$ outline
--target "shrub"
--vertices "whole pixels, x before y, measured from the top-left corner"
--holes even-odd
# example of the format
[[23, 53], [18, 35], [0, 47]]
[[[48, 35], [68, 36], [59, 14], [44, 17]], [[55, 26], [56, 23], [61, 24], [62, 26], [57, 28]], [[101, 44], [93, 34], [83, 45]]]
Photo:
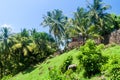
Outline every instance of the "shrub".
[[70, 69], [66, 71], [65, 74], [67, 80], [81, 80], [78, 73], [74, 72], [72, 69]]
[[111, 68], [110, 72], [110, 76], [111, 80], [119, 80], [120, 78], [120, 65], [113, 65]]
[[60, 71], [55, 68], [57, 67], [52, 67], [54, 68], [49, 69], [49, 79], [52, 80], [80, 80], [80, 79], [77, 73], [76, 73], [71, 69], [67, 70], [64, 74]]
[[104, 46], [105, 45], [101, 44], [97, 46], [93, 40], [88, 40], [85, 45], [80, 47], [80, 51], [81, 51], [79, 56], [78, 57], [79, 60], [81, 65], [82, 65], [85, 71], [84, 74], [84, 76], [90, 78], [92, 76], [101, 72], [101, 68], [102, 64], [103, 64], [107, 61], [107, 57], [102, 56], [101, 51], [104, 47]]
[[107, 73], [104, 74], [111, 79], [109, 80], [119, 80], [120, 78], [120, 59], [119, 55], [111, 55], [113, 56], [109, 56], [109, 60], [108, 63], [103, 66], [103, 70]]
[[61, 68], [61, 72], [64, 73], [67, 71], [68, 67], [72, 62], [73, 58], [72, 56], [68, 56], [66, 60], [64, 61], [62, 66], [59, 68]]
[[61, 75], [61, 72], [56, 69], [56, 67], [55, 67], [51, 69], [49, 69], [49, 74], [50, 80], [65, 80], [63, 75]]
[[8, 80], [13, 76], [11, 75], [6, 75], [8, 76], [4, 76], [1, 80]]

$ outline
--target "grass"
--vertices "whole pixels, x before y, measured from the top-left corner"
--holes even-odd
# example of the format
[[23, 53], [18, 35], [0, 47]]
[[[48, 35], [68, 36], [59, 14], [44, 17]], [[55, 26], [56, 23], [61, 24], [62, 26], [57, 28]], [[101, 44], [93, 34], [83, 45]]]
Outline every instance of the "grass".
[[37, 65], [33, 68], [28, 68], [26, 71], [22, 72], [21, 72], [10, 79], [11, 80], [49, 80], [49, 72], [48, 68], [56, 67], [56, 69], [59, 69], [59, 66], [62, 65], [63, 61], [69, 56], [71, 56], [69, 55], [73, 56], [73, 62], [74, 64], [78, 64], [79, 63], [76, 57], [77, 56], [79, 51], [74, 49], [74, 50], [69, 51], [71, 52], [67, 52], [59, 56], [54, 57], [56, 58], [49, 59], [40, 64]]
[[103, 50], [103, 54], [106, 55], [112, 55], [110, 56], [115, 55], [120, 55], [120, 46], [119, 45], [115, 45], [111, 47], [106, 48], [108, 49]]
[[[47, 60], [40, 64], [39, 64], [32, 68], [29, 68], [23, 72], [21, 72], [13, 77], [12, 77], [8, 80], [49, 80], [49, 72], [48, 68], [56, 67], [57, 70], [59, 70], [59, 68], [62, 64], [65, 59], [69, 56], [73, 56], [73, 62], [71, 63], [76, 64], [77, 64], [78, 66], [79, 62], [76, 57], [79, 53], [79, 51], [75, 49], [73, 50], [72, 50], [63, 54], [59, 56], [57, 56], [53, 58]], [[120, 46], [116, 45], [116, 46], [109, 47], [105, 49], [102, 51], [103, 55], [110, 56], [116, 55], [120, 56]], [[90, 80], [94, 80], [98, 79], [99, 80], [98, 77], [94, 77]], [[83, 80], [89, 80], [87, 79], [86, 79], [82, 78], [84, 79], [80, 78]], [[4, 79], [2, 80], [6, 80], [8, 79]]]

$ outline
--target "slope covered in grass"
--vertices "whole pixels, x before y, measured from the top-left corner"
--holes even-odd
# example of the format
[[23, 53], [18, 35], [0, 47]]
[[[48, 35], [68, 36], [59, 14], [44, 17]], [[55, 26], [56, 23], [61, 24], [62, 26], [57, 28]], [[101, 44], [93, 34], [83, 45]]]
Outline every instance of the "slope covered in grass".
[[103, 49], [103, 54], [106, 55], [112, 55], [110, 56], [115, 55], [120, 55], [120, 46], [118, 45], [114, 45], [110, 47], [109, 47], [104, 50]]
[[[79, 56], [79, 50], [73, 49], [75, 50], [72, 50], [63, 54], [59, 56], [57, 56], [53, 58], [47, 60], [40, 64], [39, 64], [32, 68], [28, 68], [26, 71], [22, 72], [21, 72], [8, 80], [49, 80], [49, 70], [47, 69], [54, 67], [56, 67], [57, 70], [61, 69], [59, 68], [63, 63], [65, 59], [69, 56], [73, 56], [73, 60], [72, 62], [73, 64], [77, 64], [78, 66], [79, 62], [76, 57], [77, 57], [78, 54]], [[116, 46], [118, 45], [110, 47], [109, 47], [103, 50], [102, 53], [104, 55], [111, 57], [115, 55], [117, 55], [120, 59], [120, 46]], [[90, 80], [95, 80], [99, 78], [100, 77], [92, 77], [92, 79]], [[85, 79], [83, 80], [88, 80], [83, 78], [82, 80]]]
[[54, 57], [56, 58], [49, 59], [40, 64], [37, 65], [33, 68], [29, 68], [25, 71], [18, 74], [11, 78], [10, 80], [48, 80], [49, 78], [49, 72], [48, 68], [55, 67], [57, 68], [55, 69], [59, 69], [59, 66], [62, 65], [63, 61], [69, 56], [71, 56], [69, 55], [73, 56], [73, 62], [74, 64], [78, 64], [78, 61], [76, 57], [79, 51], [77, 50], [73, 50], [69, 52], [67, 52], [59, 56]]

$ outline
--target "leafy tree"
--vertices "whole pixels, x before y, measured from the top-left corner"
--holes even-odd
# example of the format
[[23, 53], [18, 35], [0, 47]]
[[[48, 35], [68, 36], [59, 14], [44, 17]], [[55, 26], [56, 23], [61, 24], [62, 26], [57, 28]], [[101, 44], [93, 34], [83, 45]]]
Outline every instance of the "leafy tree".
[[104, 45], [101, 45], [97, 46], [93, 40], [88, 40], [85, 44], [85, 45], [80, 47], [80, 49], [81, 53], [79, 54], [78, 58], [80, 62], [80, 65], [81, 63], [85, 71], [84, 74], [84, 76], [90, 78], [92, 76], [101, 72], [101, 67], [105, 62], [106, 64], [107, 58], [108, 57], [104, 57], [101, 53], [101, 49], [103, 49]]

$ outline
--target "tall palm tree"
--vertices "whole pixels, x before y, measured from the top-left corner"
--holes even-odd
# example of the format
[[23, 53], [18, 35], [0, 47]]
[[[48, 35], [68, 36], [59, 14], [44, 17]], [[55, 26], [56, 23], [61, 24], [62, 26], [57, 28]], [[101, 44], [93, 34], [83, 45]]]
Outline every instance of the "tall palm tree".
[[73, 20], [69, 18], [67, 22], [64, 27], [65, 27], [65, 37], [64, 35], [65, 44], [64, 42], [65, 48], [67, 48], [70, 41], [69, 41], [74, 34], [73, 24]]
[[65, 25], [67, 21], [67, 17], [62, 14], [62, 11], [57, 9], [58, 10], [50, 11], [52, 12], [47, 12], [47, 15], [42, 18], [44, 19], [42, 23], [42, 24], [44, 27], [49, 26], [49, 32], [53, 34], [58, 45], [58, 47], [61, 43], [60, 44], [63, 34], [64, 36], [65, 28], [64, 30], [64, 25]]
[[3, 53], [3, 46], [2, 48], [3, 45], [1, 41], [0, 42], [0, 79], [5, 75], [3, 73], [4, 69], [3, 65], [4, 63], [3, 56], [5, 56], [1, 53]]
[[83, 42], [84, 42], [86, 38], [87, 38], [89, 34], [89, 30], [91, 23], [90, 24], [90, 19], [88, 17], [88, 13], [85, 9], [81, 8], [79, 8], [78, 7], [77, 12], [74, 13], [74, 16], [73, 23], [75, 27], [76, 32], [78, 32], [78, 36], [80, 34], [83, 38]]
[[90, 15], [89, 16], [89, 11], [88, 11], [83, 8], [77, 8], [77, 10], [74, 14], [73, 25], [74, 29], [72, 30], [76, 30], [74, 31], [78, 33], [75, 35], [79, 37], [82, 36], [81, 38], [83, 39], [83, 43], [87, 40], [85, 39], [91, 38], [92, 39], [98, 37], [100, 37], [100, 35], [96, 33], [95, 32], [95, 27], [91, 21], [91, 18], [89, 17]]
[[3, 64], [4, 62], [3, 69], [3, 75], [6, 75], [5, 69], [7, 68], [7, 62], [8, 56], [10, 53], [10, 48], [8, 44], [9, 40], [10, 33], [11, 29], [7, 27], [2, 27], [0, 32], [1, 32], [0, 38], [2, 47], [1, 50], [2, 48], [1, 53], [3, 53], [4, 57], [3, 55], [3, 61], [4, 59]]
[[94, 4], [90, 4], [88, 1], [89, 5], [88, 3], [89, 15], [89, 16], [91, 20], [91, 22], [94, 26], [95, 24], [95, 32], [101, 34], [99, 35], [104, 35], [110, 33], [111, 27], [108, 25], [106, 24], [111, 24], [112, 22], [112, 18], [111, 20], [110, 14], [109, 14], [105, 11], [107, 10], [111, 7], [108, 5], [103, 5], [103, 4], [102, 0], [94, 0], [93, 3]]

